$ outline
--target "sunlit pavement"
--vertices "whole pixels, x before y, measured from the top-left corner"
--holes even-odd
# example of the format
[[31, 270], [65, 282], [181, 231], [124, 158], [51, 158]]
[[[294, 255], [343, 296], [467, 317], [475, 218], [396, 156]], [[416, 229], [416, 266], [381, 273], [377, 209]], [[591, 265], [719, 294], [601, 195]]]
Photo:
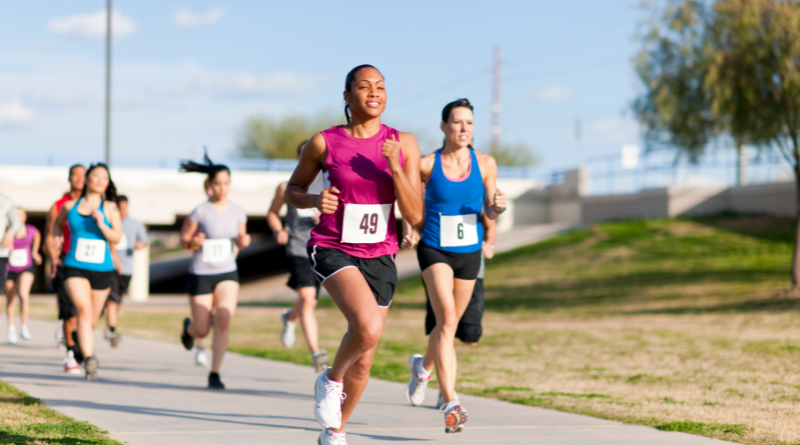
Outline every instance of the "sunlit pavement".
[[[34, 340], [12, 345], [0, 344], [0, 379], [14, 385], [59, 411], [77, 419], [87, 421], [109, 431], [111, 437], [128, 444], [315, 444], [320, 428], [313, 416], [313, 391], [315, 375], [312, 368], [230, 354], [226, 356], [221, 375], [227, 391], [205, 390], [208, 369], [194, 366], [193, 355], [177, 343], [178, 325], [174, 344], [125, 337], [117, 350], [112, 350], [97, 331], [97, 356], [101, 364], [98, 381], [88, 383], [80, 376], [68, 376], [63, 371], [63, 351], [54, 347], [53, 336], [55, 323], [34, 321], [30, 325]], [[442, 415], [432, 406], [437, 396], [435, 390], [428, 390], [425, 406], [414, 408], [406, 403], [403, 384], [372, 380], [347, 429], [348, 444], [358, 444], [403, 441], [425, 441], [431, 443], [488, 444], [709, 444], [722, 442], [700, 437], [648, 428], [475, 397], [460, 396], [471, 417], [465, 432], [445, 435]]]

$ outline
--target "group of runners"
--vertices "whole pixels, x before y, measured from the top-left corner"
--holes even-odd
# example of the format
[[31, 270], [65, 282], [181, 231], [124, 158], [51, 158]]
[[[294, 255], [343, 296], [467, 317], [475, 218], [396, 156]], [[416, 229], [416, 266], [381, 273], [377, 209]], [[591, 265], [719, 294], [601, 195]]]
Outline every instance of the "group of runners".
[[[298, 164], [289, 181], [280, 185], [266, 215], [277, 242], [285, 246], [291, 273], [288, 286], [296, 290], [299, 298], [293, 308], [281, 313], [283, 346], [293, 347], [296, 327], [300, 323], [317, 372], [314, 415], [323, 428], [317, 443], [346, 445], [344, 429], [368, 383], [371, 366], [397, 283], [395, 257], [400, 247], [416, 249], [428, 300], [426, 331], [429, 335], [427, 349], [408, 358], [411, 377], [405, 391], [411, 406], [423, 405], [427, 385], [435, 371], [440, 391], [438, 406], [443, 415], [446, 433], [461, 432], [469, 417], [456, 392], [457, 359], [454, 345], [455, 337], [473, 346], [481, 336], [483, 260], [494, 255], [495, 219], [506, 210], [506, 195], [496, 187], [497, 165], [493, 157], [473, 150], [473, 106], [464, 98], [445, 105], [440, 119], [445, 143], [435, 153], [422, 157], [415, 137], [380, 123], [388, 99], [382, 72], [370, 65], [360, 65], [346, 74], [344, 95], [346, 124], [325, 129], [298, 147]], [[108, 314], [106, 337], [115, 347], [120, 338], [115, 326], [121, 298], [130, 279], [132, 251], [148, 242], [143, 226], [127, 217], [127, 199], [118, 195], [106, 165], [96, 163], [88, 168], [73, 166], [70, 170], [70, 190], [51, 209], [45, 241], [59, 304], [59, 317], [67, 350], [64, 370], [74, 374], [82, 361], [87, 381], [96, 379], [99, 365], [91, 335], [105, 307]], [[208, 388], [225, 389], [219, 373], [228, 342], [229, 328], [237, 306], [239, 283], [236, 255], [251, 244], [245, 210], [228, 199], [232, 176], [229, 167], [213, 163], [206, 154], [203, 163], [183, 161], [181, 171], [206, 175], [204, 186], [208, 199], [193, 210], [181, 229], [182, 242], [192, 253], [187, 284], [191, 315], [182, 322], [181, 342], [187, 350], [193, 350], [197, 364], [209, 363], [201, 342], [214, 328]], [[314, 311], [321, 286], [326, 289], [349, 325], [332, 362], [326, 351], [320, 348]], [[2, 236], [2, 247], [24, 243], [35, 253], [39, 234], [21, 223], [25, 212], [10, 211], [0, 195], [0, 212], [9, 213], [9, 231]], [[21, 278], [42, 258], [32, 253], [26, 262], [16, 261], [6, 288], [9, 295], [27, 296], [33, 277]], [[402, 216], [403, 236], [397, 236], [396, 211]], [[4, 271], [10, 255], [0, 250], [0, 264]], [[23, 310], [22, 337], [30, 336], [25, 326], [27, 311]], [[285, 203], [288, 207], [284, 222], [278, 214]]]

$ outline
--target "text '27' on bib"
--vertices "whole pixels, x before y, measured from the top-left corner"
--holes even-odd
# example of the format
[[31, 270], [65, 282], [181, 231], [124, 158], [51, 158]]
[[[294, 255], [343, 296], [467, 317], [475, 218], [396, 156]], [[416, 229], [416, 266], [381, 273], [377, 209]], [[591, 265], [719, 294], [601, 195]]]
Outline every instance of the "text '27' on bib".
[[478, 243], [477, 214], [457, 215], [449, 216], [440, 214], [440, 247], [457, 247], [474, 245]]
[[391, 212], [392, 204], [377, 204], [373, 205], [361, 204], [345, 204], [344, 217], [341, 240], [343, 243], [362, 244], [370, 244], [379, 243], [385, 241], [388, 228], [389, 217]]
[[207, 239], [203, 242], [202, 249], [202, 261], [206, 263], [221, 263], [230, 260], [233, 254], [232, 241], [229, 239]]
[[80, 262], [97, 264], [101, 264], [105, 262], [106, 240], [78, 238], [75, 254], [75, 259]]
[[28, 263], [28, 249], [13, 249], [9, 255], [8, 260], [10, 266], [15, 267], [25, 267]]

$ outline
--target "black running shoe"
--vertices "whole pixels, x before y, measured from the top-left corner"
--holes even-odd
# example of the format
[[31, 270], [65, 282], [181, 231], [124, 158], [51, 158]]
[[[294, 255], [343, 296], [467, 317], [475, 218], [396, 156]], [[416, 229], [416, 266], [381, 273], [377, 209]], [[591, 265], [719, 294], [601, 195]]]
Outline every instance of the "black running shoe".
[[189, 351], [193, 348], [194, 344], [194, 339], [188, 332], [188, 328], [191, 323], [191, 318], [186, 317], [183, 322], [183, 329], [181, 337], [181, 341], [186, 350]]
[[97, 379], [97, 370], [99, 367], [99, 361], [93, 356], [89, 356], [91, 357], [86, 358], [84, 366], [86, 373], [85, 377], [87, 381], [92, 381]]
[[81, 350], [80, 345], [78, 339], [78, 335], [77, 331], [72, 331], [71, 335], [74, 342], [75, 343], [73, 351], [75, 360], [79, 365], [83, 363], [84, 359], [84, 356]]
[[217, 389], [224, 390], [225, 388], [224, 384], [221, 381], [218, 372], [211, 372], [208, 377], [208, 389]]

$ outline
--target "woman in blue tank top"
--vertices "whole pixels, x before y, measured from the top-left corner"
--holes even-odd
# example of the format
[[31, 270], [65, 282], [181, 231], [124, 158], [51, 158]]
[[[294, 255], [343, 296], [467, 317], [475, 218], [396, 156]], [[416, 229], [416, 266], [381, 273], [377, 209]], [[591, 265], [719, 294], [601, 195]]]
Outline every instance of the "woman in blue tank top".
[[53, 231], [57, 242], [63, 242], [62, 227], [66, 222], [70, 230], [71, 238], [69, 251], [63, 262], [65, 269], [65, 287], [78, 313], [78, 335], [76, 360], [85, 358], [84, 366], [87, 380], [96, 380], [99, 363], [93, 352], [93, 332], [108, 297], [113, 279], [114, 263], [112, 255], [116, 253], [108, 247], [108, 243], [119, 243], [122, 233], [121, 219], [116, 202], [116, 189], [106, 166], [102, 163], [91, 165], [86, 174], [86, 179], [83, 191], [79, 198], [68, 202], [63, 205], [53, 226]]
[[409, 366], [412, 376], [406, 390], [407, 400], [415, 407], [423, 402], [427, 384], [435, 367], [443, 402], [440, 409], [444, 413], [446, 433], [460, 432], [469, 415], [455, 396], [456, 370], [456, 358], [454, 340], [458, 323], [471, 298], [480, 267], [483, 238], [482, 214], [493, 221], [506, 209], [506, 199], [504, 193], [496, 188], [497, 166], [493, 157], [473, 150], [471, 145], [473, 130], [473, 108], [467, 99], [460, 99], [445, 106], [442, 115], [441, 129], [445, 134], [444, 148], [421, 159], [421, 176], [425, 186], [425, 218], [417, 254], [424, 281], [429, 293], [436, 320], [436, 326], [429, 336], [429, 344], [425, 356], [416, 354], [410, 358]]

